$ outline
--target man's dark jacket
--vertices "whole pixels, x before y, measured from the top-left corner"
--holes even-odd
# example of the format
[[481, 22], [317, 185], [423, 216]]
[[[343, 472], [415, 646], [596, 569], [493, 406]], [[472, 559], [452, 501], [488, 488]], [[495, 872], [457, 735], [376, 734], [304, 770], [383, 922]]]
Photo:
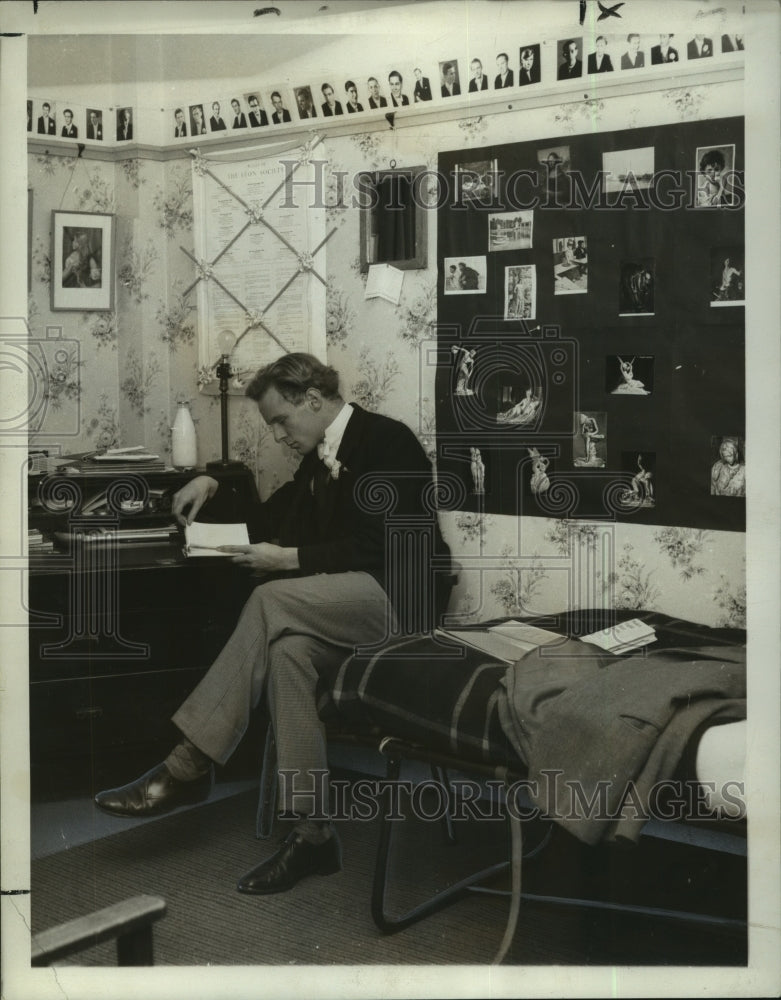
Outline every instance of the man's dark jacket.
[[324, 487], [324, 500], [318, 504], [311, 489], [314, 476], [324, 477], [324, 466], [315, 449], [304, 457], [292, 480], [281, 487], [259, 507], [249, 526], [252, 541], [273, 540], [286, 547], [297, 547], [302, 575], [364, 571], [374, 576], [387, 593], [400, 617], [403, 603], [412, 609], [405, 621], [417, 621], [422, 630], [432, 624], [421, 610], [431, 605], [436, 574], [438, 603], [441, 608], [450, 579], [449, 549], [441, 535], [433, 503], [432, 465], [411, 429], [399, 421], [365, 410], [352, 402], [353, 412], [348, 422], [336, 458], [342, 465], [337, 479], [329, 478]]

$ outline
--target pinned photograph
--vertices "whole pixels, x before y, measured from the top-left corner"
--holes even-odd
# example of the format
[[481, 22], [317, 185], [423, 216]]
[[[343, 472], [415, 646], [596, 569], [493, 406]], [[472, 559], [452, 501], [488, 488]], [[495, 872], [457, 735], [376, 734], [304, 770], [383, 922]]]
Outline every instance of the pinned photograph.
[[471, 385], [477, 353], [476, 348], [468, 349], [455, 344], [450, 348], [453, 356], [456, 376], [455, 396], [474, 396], [474, 390]]
[[345, 105], [348, 113], [358, 113], [363, 112], [364, 108], [362, 103], [358, 100], [358, 88], [356, 83], [352, 80], [347, 80], [344, 85], [346, 97]]
[[203, 104], [198, 104], [189, 106], [190, 126], [191, 136], [199, 136], [207, 134], [207, 130], [204, 113]]
[[247, 128], [247, 122], [246, 115], [242, 109], [239, 99], [235, 97], [232, 98], [230, 103], [231, 107], [231, 128], [236, 129]]
[[521, 46], [519, 55], [520, 63], [518, 82], [519, 86], [525, 86], [541, 82], [540, 48], [539, 44]]
[[461, 92], [457, 60], [449, 60], [444, 62], [439, 63], [441, 89], [441, 96], [444, 98], [456, 96], [460, 96]]
[[520, 399], [497, 413], [497, 423], [516, 426], [526, 426], [536, 423], [542, 406], [542, 386], [528, 386]]
[[638, 260], [622, 261], [620, 265], [619, 300], [619, 316], [644, 315], [654, 315], [655, 269], [655, 258], [643, 258]]
[[659, 43], [651, 47], [651, 65], [659, 65], [667, 63], [674, 63], [679, 61], [679, 54], [677, 50], [671, 42], [671, 39], [675, 36], [671, 33], [658, 35]]
[[722, 34], [721, 39], [721, 49], [722, 53], [731, 53], [744, 51], [745, 46], [743, 34]]
[[413, 102], [416, 103], [424, 101], [431, 101], [433, 98], [431, 87], [430, 78], [424, 75], [421, 67], [415, 67], [414, 72], [415, 82], [413, 90]]
[[689, 60], [712, 57], [714, 51], [713, 39], [703, 34], [696, 34], [687, 44], [687, 57]]
[[490, 160], [472, 161], [454, 165], [456, 200], [461, 201], [479, 201], [483, 203], [491, 203], [498, 193], [498, 162], [495, 158]]
[[344, 113], [342, 105], [340, 101], [336, 99], [334, 88], [329, 82], [323, 82], [320, 89], [321, 91], [322, 102], [320, 106], [323, 117], [333, 117]]
[[570, 147], [566, 145], [547, 147], [537, 151], [538, 175], [540, 185], [546, 189], [550, 194], [562, 195], [568, 198], [570, 189], [570, 183], [569, 172], [571, 168]]
[[744, 439], [736, 435], [731, 436], [715, 437], [711, 438], [711, 447], [714, 460], [711, 469], [710, 494], [716, 496], [746, 497], [745, 460]]
[[476, 447], [470, 447], [470, 454], [471, 492], [480, 495], [486, 493], [485, 482], [486, 467], [480, 449]]
[[533, 211], [524, 211], [490, 214], [488, 218], [488, 252], [503, 250], [523, 250], [532, 248], [533, 224]]
[[116, 129], [117, 141], [124, 141], [133, 139], [133, 110], [131, 106], [116, 110]]
[[618, 495], [619, 504], [627, 510], [632, 510], [655, 507], [655, 480], [656, 457], [655, 453], [647, 452], [621, 452], [621, 469], [626, 475], [631, 477], [628, 487], [620, 491]]
[[74, 111], [70, 108], [66, 107], [62, 113], [63, 122], [60, 134], [63, 138], [77, 139], [79, 135], [78, 125], [74, 122]]
[[603, 189], [606, 194], [614, 194], [629, 190], [645, 190], [651, 186], [654, 176], [654, 147], [634, 148], [603, 153]]
[[36, 132], [39, 134], [50, 135], [56, 135], [56, 126], [55, 107], [52, 101], [44, 100], [41, 104], [41, 112], [37, 120]]
[[211, 132], [227, 131], [227, 125], [223, 116], [220, 103], [216, 100], [211, 103], [211, 112], [209, 120], [209, 127]]
[[279, 124], [290, 123], [293, 119], [286, 103], [286, 99], [280, 89], [275, 89], [270, 92], [269, 96], [271, 105], [274, 109], [271, 114], [271, 120], [274, 125]]
[[606, 436], [607, 418], [605, 412], [577, 412], [575, 425], [576, 431], [573, 441], [573, 466], [578, 467], [604, 468], [606, 463]]
[[645, 53], [640, 49], [641, 41], [641, 36], [637, 33], [629, 33], [626, 39], [626, 47], [621, 56], [620, 66], [622, 70], [629, 70], [645, 67]]
[[527, 449], [531, 460], [531, 475], [529, 484], [532, 494], [537, 495], [546, 492], [550, 486], [550, 481], [547, 471], [551, 462], [547, 457], [542, 455], [537, 448], [533, 447]]
[[260, 97], [256, 92], [245, 95], [248, 111], [248, 126], [251, 128], [263, 127], [268, 125], [268, 116], [262, 105]]
[[721, 207], [735, 205], [734, 179], [735, 151], [734, 144], [698, 147], [696, 151], [695, 166], [697, 179], [696, 188], [696, 207]]
[[444, 271], [445, 275], [444, 290], [444, 295], [484, 293], [486, 289], [486, 277], [487, 269], [485, 256], [460, 257], [444, 258]]
[[711, 307], [740, 306], [745, 305], [745, 258], [743, 246], [733, 246], [712, 249], [710, 270], [711, 278]]
[[650, 395], [653, 390], [654, 356], [609, 355], [606, 359], [606, 391], [611, 394], [622, 395], [645, 396]]
[[488, 89], [489, 82], [488, 77], [484, 71], [482, 60], [474, 56], [470, 63], [470, 72], [471, 76], [468, 88], [469, 93], [481, 92]]
[[174, 112], [174, 138], [178, 139], [188, 137], [188, 126], [185, 117], [185, 113], [183, 108], [177, 107]]
[[294, 87], [294, 95], [298, 110], [299, 118], [306, 119], [317, 117], [314, 101], [310, 86], [301, 86], [299, 87]]
[[536, 315], [536, 265], [522, 265], [505, 268], [505, 319], [524, 320], [534, 319]]
[[596, 37], [594, 45], [594, 51], [589, 53], [587, 61], [587, 70], [589, 74], [612, 72], [614, 68], [608, 49], [609, 46], [607, 36], [601, 34]]
[[509, 56], [506, 52], [502, 52], [496, 55], [496, 65], [497, 73], [494, 80], [494, 89], [502, 89], [509, 88], [514, 86], [514, 71], [509, 65]]
[[582, 236], [553, 238], [553, 247], [554, 295], [585, 293], [588, 289], [588, 258], [586, 238]]
[[558, 47], [560, 55], [560, 59], [557, 71], [557, 79], [560, 81], [580, 78], [583, 72], [582, 57], [582, 38], [569, 38], [559, 42]]
[[103, 141], [103, 122], [102, 111], [98, 109], [87, 108], [87, 115], [86, 137], [88, 140], [99, 141]]
[[370, 76], [367, 80], [368, 104], [371, 110], [387, 107], [387, 98], [381, 92], [379, 81], [376, 77]]

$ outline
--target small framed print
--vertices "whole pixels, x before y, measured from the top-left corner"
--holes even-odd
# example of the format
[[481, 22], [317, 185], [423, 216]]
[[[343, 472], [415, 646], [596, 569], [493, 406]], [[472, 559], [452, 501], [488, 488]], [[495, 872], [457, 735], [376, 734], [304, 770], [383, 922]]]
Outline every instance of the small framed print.
[[114, 224], [115, 218], [112, 214], [56, 211], [52, 213], [52, 254], [51, 311], [109, 311], [113, 304]]

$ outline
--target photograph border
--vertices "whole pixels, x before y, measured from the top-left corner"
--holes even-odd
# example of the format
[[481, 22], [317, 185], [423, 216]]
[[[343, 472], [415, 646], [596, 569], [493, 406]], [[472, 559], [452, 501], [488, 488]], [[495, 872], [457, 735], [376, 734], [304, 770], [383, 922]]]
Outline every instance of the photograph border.
[[[52, 214], [51, 285], [51, 311], [109, 311], [113, 308], [114, 300], [115, 218], [113, 214], [103, 213], [53, 210]], [[103, 234], [103, 251], [101, 263], [101, 284], [99, 288], [72, 289], [64, 287], [54, 276], [62, 273], [62, 241], [65, 227], [79, 227], [100, 228]]]

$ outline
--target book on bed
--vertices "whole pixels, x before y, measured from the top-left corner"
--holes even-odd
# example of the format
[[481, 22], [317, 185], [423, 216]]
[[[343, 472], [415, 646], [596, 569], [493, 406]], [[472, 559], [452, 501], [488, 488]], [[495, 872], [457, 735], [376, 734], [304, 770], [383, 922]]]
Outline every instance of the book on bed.
[[491, 626], [460, 629], [437, 629], [437, 634], [478, 650], [509, 665], [515, 662], [526, 653], [541, 646], [565, 639], [563, 635], [514, 620], [510, 620]]

